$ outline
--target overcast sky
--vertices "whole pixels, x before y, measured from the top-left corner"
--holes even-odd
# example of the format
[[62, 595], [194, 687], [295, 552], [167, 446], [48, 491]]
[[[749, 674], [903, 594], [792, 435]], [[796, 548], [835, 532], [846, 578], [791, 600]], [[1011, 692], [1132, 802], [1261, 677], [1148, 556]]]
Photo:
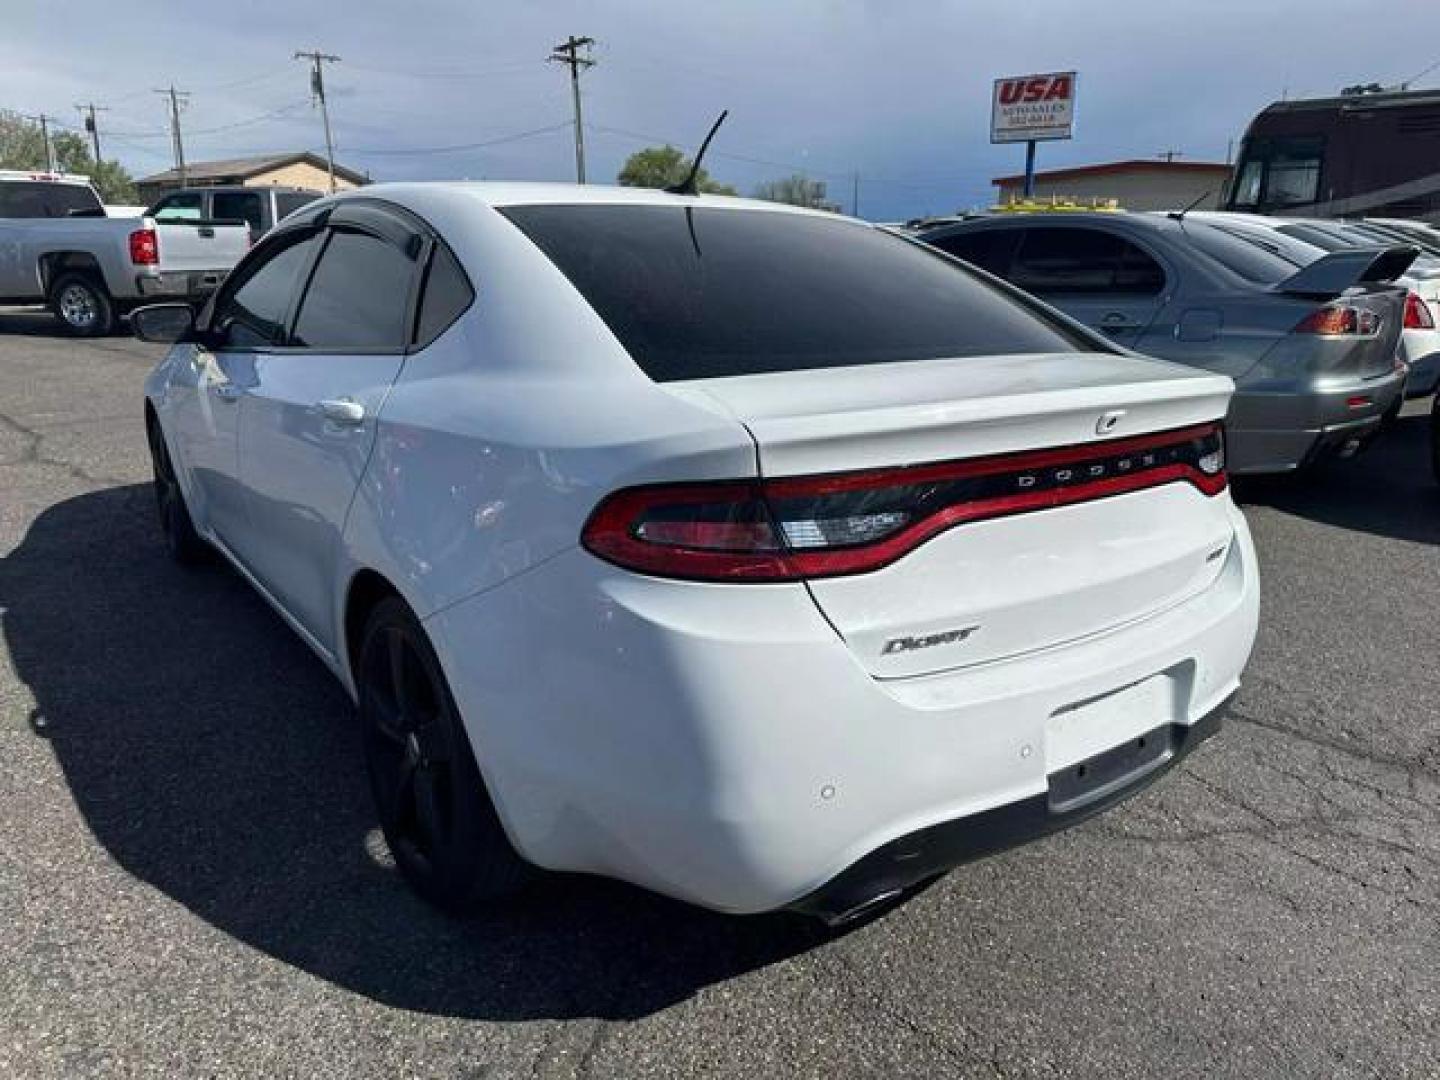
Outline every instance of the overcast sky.
[[[0, 107], [51, 114], [78, 126], [74, 103], [91, 100], [112, 109], [100, 115], [104, 150], [140, 176], [172, 165], [164, 101], [151, 90], [172, 83], [192, 94], [183, 118], [187, 159], [324, 148], [319, 116], [310, 105], [305, 65], [290, 58], [295, 49], [319, 48], [343, 58], [327, 70], [339, 161], [384, 179], [574, 179], [570, 92], [565, 69], [544, 59], [567, 33], [594, 37], [596, 66], [582, 76], [590, 179], [609, 183], [630, 151], [664, 140], [692, 149], [722, 107], [732, 112], [706, 163], [713, 175], [747, 192], [760, 181], [801, 170], [829, 184], [831, 197], [849, 209], [857, 172], [862, 216], [890, 220], [990, 201], [989, 178], [1021, 170], [1024, 147], [988, 144], [989, 89], [995, 77], [1074, 68], [1079, 71], [1076, 139], [1040, 145], [1040, 168], [1180, 151], [1191, 160], [1221, 160], [1256, 110], [1276, 98], [1328, 94], [1354, 82], [1399, 83], [1440, 61], [1440, 0], [1395, 0], [1362, 8], [1351, 0], [1255, 0], [968, 3], [951, 0], [717, 0], [705, 3], [442, 0], [247, 0], [233, 3], [6, 0], [0, 47]], [[1440, 85], [1438, 66], [1419, 85]]]

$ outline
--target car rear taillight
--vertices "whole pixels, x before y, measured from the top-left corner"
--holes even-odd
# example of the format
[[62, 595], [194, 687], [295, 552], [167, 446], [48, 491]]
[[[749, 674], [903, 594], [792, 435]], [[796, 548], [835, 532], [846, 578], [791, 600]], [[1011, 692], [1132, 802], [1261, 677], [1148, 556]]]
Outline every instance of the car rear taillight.
[[1335, 304], [1318, 308], [1303, 319], [1293, 329], [1292, 333], [1311, 334], [1326, 336], [1371, 336], [1379, 331], [1381, 323], [1380, 316], [1372, 310], [1341, 304]]
[[1413, 292], [1408, 292], [1406, 299], [1403, 325], [1405, 329], [1433, 329], [1435, 325], [1434, 319], [1427, 305], [1419, 295]]
[[129, 233], [129, 250], [131, 262], [136, 265], [157, 265], [159, 261], [158, 244], [158, 237], [156, 231], [152, 229], [141, 229]]
[[1207, 425], [1106, 442], [909, 467], [767, 480], [645, 486], [620, 490], [602, 501], [583, 528], [582, 541], [589, 552], [624, 568], [661, 577], [738, 582], [783, 581], [861, 573], [887, 566], [943, 531], [965, 523], [1062, 506], [1175, 482], [1188, 482], [1207, 495], [1218, 495], [1227, 485], [1221, 425]]

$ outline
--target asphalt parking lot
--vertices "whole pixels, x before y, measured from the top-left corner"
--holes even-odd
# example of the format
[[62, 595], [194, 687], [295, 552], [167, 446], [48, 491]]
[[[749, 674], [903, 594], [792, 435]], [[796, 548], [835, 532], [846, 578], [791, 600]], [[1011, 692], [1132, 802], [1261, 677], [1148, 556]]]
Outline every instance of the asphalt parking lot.
[[1440, 495], [1425, 462], [1426, 419], [1414, 404], [1371, 452], [1302, 482], [1251, 484], [1240, 489], [1262, 557], [1263, 627], [1238, 708], [1223, 735], [1138, 799], [1075, 830], [955, 872], [881, 918], [834, 939], [791, 917], [724, 919], [612, 883], [559, 877], [521, 903], [465, 923], [437, 915], [405, 891], [376, 841], [349, 704], [325, 671], [240, 580], [219, 567], [187, 573], [166, 562], [155, 530], [139, 404], [142, 379], [160, 350], [119, 337], [83, 344], [59, 337], [46, 315], [0, 314], [0, 988], [0, 1075], [575, 1077], [579, 1076], [1440, 1077], [1440, 571]]

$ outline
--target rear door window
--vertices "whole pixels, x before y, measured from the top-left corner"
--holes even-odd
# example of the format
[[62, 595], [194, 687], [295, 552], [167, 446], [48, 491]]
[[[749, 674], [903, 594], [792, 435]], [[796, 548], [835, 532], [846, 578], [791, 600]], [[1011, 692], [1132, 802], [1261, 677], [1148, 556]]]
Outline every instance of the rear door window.
[[569, 279], [649, 377], [660, 382], [949, 357], [1093, 350], [1096, 345], [927, 247], [863, 225], [823, 215], [735, 208], [597, 204], [512, 206], [501, 210]]
[[217, 192], [212, 195], [211, 217], [216, 220], [225, 221], [244, 221], [250, 228], [253, 236], [258, 236], [263, 230], [261, 195], [256, 193]]
[[291, 342], [296, 346], [337, 351], [402, 351], [410, 341], [407, 313], [417, 267], [413, 256], [392, 243], [368, 233], [338, 229], [332, 232], [300, 305]]
[[1025, 229], [1010, 277], [1014, 284], [1029, 291], [1049, 295], [1081, 294], [1100, 295], [1149, 295], [1161, 292], [1165, 283], [1165, 272], [1152, 256], [1117, 234], [1099, 228], [1038, 226]]
[[277, 214], [277, 220], [282, 219], [297, 210], [317, 200], [321, 196], [311, 193], [282, 193], [276, 194]]

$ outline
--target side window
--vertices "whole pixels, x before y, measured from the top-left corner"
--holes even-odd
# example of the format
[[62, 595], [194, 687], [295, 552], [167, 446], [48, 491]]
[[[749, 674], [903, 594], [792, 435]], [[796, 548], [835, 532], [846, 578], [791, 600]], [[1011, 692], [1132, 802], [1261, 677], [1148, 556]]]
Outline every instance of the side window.
[[1094, 229], [1068, 227], [1038, 227], [1024, 230], [1020, 250], [1015, 260], [1011, 278], [1015, 285], [1032, 292], [1050, 294], [1109, 292], [1113, 283], [1114, 271], [1122, 252], [1121, 240], [1112, 234]]
[[216, 220], [243, 221], [249, 225], [253, 237], [258, 236], [264, 229], [262, 221], [260, 195], [255, 193], [218, 192], [212, 196], [211, 217]]
[[474, 300], [475, 292], [454, 254], [442, 243], [436, 243], [426, 276], [413, 344], [423, 348], [445, 331]]
[[277, 222], [302, 207], [320, 198], [319, 194], [303, 193], [276, 193], [276, 210]]
[[1012, 229], [985, 229], [942, 237], [932, 241], [934, 246], [1000, 277], [1008, 277], [1012, 258], [1018, 237], [1017, 231]]
[[1166, 281], [1166, 275], [1161, 265], [1140, 247], [1121, 239], [1122, 253], [1117, 267], [1112, 291], [1118, 293], [1152, 295], [1163, 292]]
[[284, 337], [285, 319], [301, 283], [300, 278], [319, 240], [320, 233], [309, 233], [276, 246], [274, 253], [259, 251], [266, 256], [252, 268], [246, 267], [243, 279], [218, 302], [212, 325], [223, 333], [223, 345], [232, 348], [251, 348], [279, 344]]
[[181, 193], [169, 196], [163, 199], [150, 210], [148, 216], [153, 216], [158, 222], [171, 221], [196, 220], [203, 218], [203, 196], [199, 193]]
[[89, 187], [83, 185], [43, 181], [0, 181], [0, 218], [24, 219], [66, 217], [73, 210], [82, 211], [88, 214], [103, 213], [99, 199]]
[[1037, 227], [1026, 231], [1011, 276], [1015, 284], [1032, 292], [1054, 294], [1108, 294], [1153, 295], [1162, 291], [1166, 280], [1164, 270], [1156, 260], [1137, 246], [1112, 233], [1099, 229], [1075, 227]]
[[338, 230], [332, 233], [302, 301], [293, 336], [293, 345], [332, 350], [363, 349], [404, 350], [410, 339], [407, 314], [411, 288], [417, 267], [413, 256], [393, 244], [366, 233]]

